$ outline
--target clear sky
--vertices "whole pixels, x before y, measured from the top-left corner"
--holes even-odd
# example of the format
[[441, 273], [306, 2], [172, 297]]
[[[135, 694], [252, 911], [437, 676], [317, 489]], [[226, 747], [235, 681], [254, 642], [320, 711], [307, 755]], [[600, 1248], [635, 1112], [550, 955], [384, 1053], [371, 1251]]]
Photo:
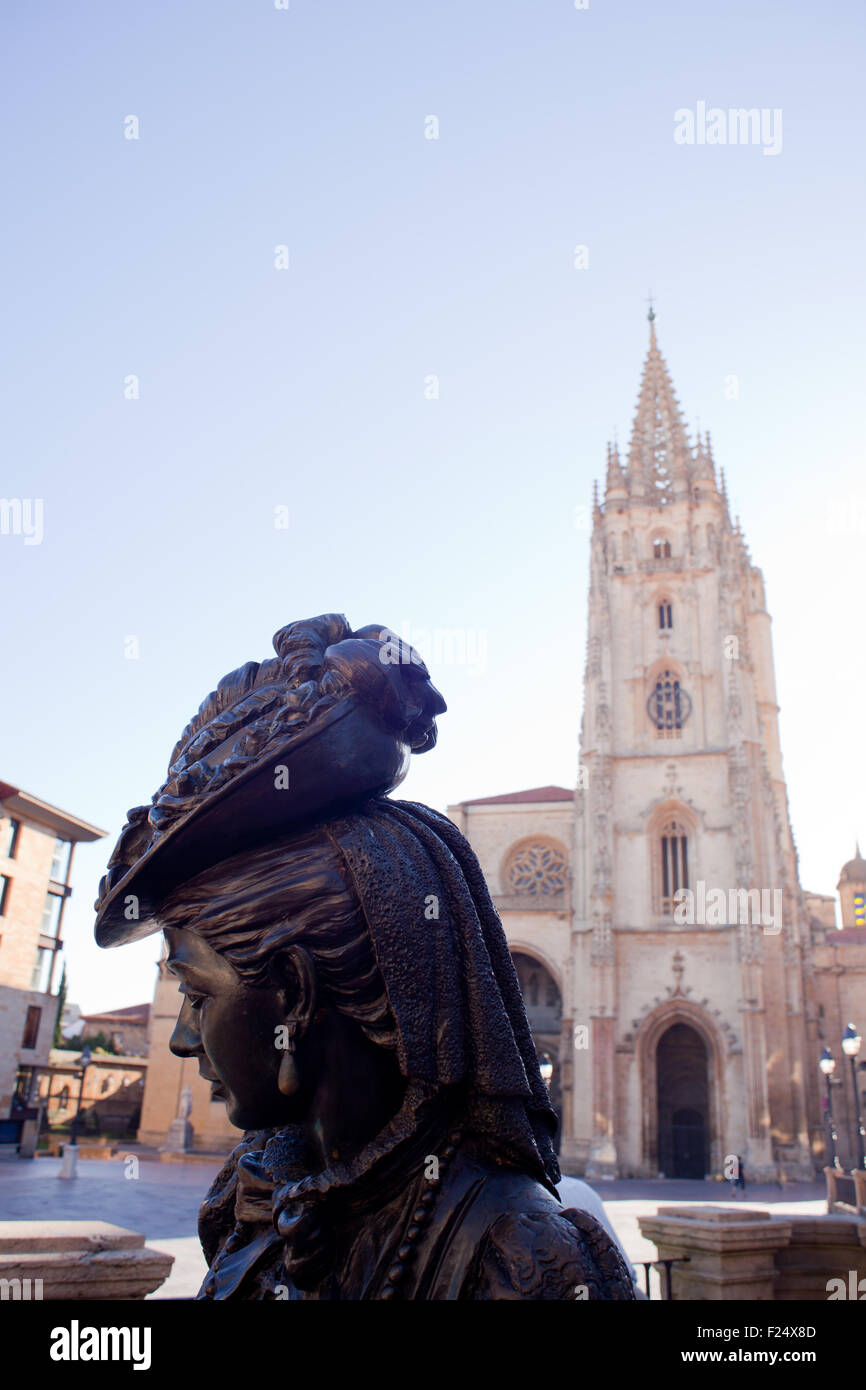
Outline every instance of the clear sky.
[[[336, 609], [357, 626], [381, 621], [415, 639], [448, 703], [436, 752], [417, 760], [401, 794], [435, 805], [576, 777], [589, 541], [579, 522], [614, 431], [627, 441], [647, 339], [646, 294], [655, 292], [658, 335], [690, 427], [709, 428], [756, 563], [764, 569], [773, 621], [784, 759], [804, 887], [830, 893], [866, 824], [863, 794], [863, 581], [866, 514], [863, 461], [863, 11], [855, 0], [720, 5], [554, 0], [443, 0], [434, 4], [333, 0], [151, 0], [141, 5], [6, 2], [2, 15], [5, 328], [2, 365], [5, 497], [44, 499], [42, 544], [1, 534], [4, 672], [0, 776], [107, 829], [110, 838], [80, 850], [65, 928], [72, 998], [90, 1011], [151, 998], [158, 939], [106, 953], [92, 944], [92, 898], [127, 808], [151, 799], [182, 726], [225, 671], [269, 655], [272, 632], [291, 620]], [[699, 106], [781, 111], [781, 147], [675, 142], [675, 113]], [[460, 637], [473, 660], [452, 661], [436, 630]]]

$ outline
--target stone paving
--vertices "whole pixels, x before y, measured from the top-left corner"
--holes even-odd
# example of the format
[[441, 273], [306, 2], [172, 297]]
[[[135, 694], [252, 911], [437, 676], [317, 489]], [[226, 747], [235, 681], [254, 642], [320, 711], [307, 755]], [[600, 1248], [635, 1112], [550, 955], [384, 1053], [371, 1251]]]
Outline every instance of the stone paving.
[[[60, 1160], [42, 1159], [0, 1163], [0, 1219], [67, 1220], [97, 1218], [143, 1233], [150, 1247], [176, 1256], [170, 1279], [151, 1298], [193, 1297], [207, 1271], [196, 1234], [196, 1219], [200, 1203], [222, 1161], [173, 1163], [139, 1159], [137, 1177], [126, 1176], [132, 1166], [123, 1160], [80, 1160], [75, 1180], [60, 1179]], [[632, 1262], [655, 1259], [655, 1247], [641, 1236], [637, 1219], [664, 1205], [692, 1205], [699, 1203], [769, 1209], [775, 1213], [821, 1214], [827, 1210], [824, 1182], [749, 1186], [745, 1200], [734, 1198], [729, 1185], [719, 1182], [618, 1180], [590, 1184], [603, 1201], [611, 1223]], [[564, 1178], [559, 1192], [565, 1205], [579, 1205], [580, 1186], [572, 1179]], [[658, 1298], [658, 1279], [651, 1275], [651, 1297]]]
[[193, 1297], [207, 1271], [196, 1233], [198, 1206], [223, 1161], [179, 1163], [139, 1160], [137, 1178], [124, 1176], [132, 1167], [123, 1160], [79, 1159], [77, 1178], [69, 1180], [59, 1178], [61, 1160], [43, 1158], [0, 1163], [0, 1219], [76, 1220], [97, 1218], [145, 1234], [147, 1246], [175, 1256], [172, 1272], [165, 1284], [152, 1297]]

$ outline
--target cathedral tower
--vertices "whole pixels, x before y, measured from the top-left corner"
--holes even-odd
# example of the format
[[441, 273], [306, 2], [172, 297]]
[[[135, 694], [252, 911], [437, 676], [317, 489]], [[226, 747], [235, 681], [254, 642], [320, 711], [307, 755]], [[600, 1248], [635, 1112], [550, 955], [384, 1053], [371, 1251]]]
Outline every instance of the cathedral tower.
[[690, 441], [657, 336], [651, 308], [649, 343], [628, 452], [609, 446], [603, 499], [594, 502], [580, 783], [576, 792], [570, 1000], [574, 1026], [573, 1097], [561, 1151], [565, 1164], [593, 1175], [696, 1176], [723, 1172], [727, 1155], [741, 1155], [750, 1176], [811, 1176], [821, 1135], [807, 984], [810, 946], [782, 768], [770, 624], [761, 572], [752, 564], [740, 526], [730, 515], [724, 475], [716, 470], [708, 432]]

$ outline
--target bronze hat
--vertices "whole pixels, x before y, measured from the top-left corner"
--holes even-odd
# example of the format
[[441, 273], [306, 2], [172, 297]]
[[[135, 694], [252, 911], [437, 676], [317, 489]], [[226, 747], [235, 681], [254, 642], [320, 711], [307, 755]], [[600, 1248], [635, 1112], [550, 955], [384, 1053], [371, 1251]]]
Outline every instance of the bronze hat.
[[117, 946], [160, 930], [159, 903], [177, 886], [218, 861], [288, 832], [297, 825], [334, 815], [368, 797], [386, 795], [405, 778], [411, 752], [427, 752], [436, 742], [435, 715], [447, 709], [419, 655], [389, 629], [374, 624], [353, 632], [343, 615], [327, 614], [282, 628], [272, 639], [277, 658], [247, 664], [224, 677], [187, 726], [171, 756], [167, 777], [148, 805], [132, 808], [99, 887], [95, 936], [100, 947]]

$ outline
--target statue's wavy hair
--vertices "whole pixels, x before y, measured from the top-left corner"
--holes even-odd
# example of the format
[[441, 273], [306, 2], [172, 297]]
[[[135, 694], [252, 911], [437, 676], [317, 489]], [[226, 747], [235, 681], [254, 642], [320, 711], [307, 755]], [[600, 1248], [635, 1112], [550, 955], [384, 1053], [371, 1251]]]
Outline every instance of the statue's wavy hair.
[[220, 862], [175, 890], [162, 904], [159, 918], [165, 928], [190, 928], [230, 962], [248, 987], [265, 987], [274, 981], [271, 972], [274, 954], [287, 947], [301, 944], [314, 961], [321, 995], [340, 1012], [357, 1022], [374, 1044], [391, 1048], [396, 1045], [395, 1025], [362, 910], [352, 880], [324, 828], [314, 828]]

